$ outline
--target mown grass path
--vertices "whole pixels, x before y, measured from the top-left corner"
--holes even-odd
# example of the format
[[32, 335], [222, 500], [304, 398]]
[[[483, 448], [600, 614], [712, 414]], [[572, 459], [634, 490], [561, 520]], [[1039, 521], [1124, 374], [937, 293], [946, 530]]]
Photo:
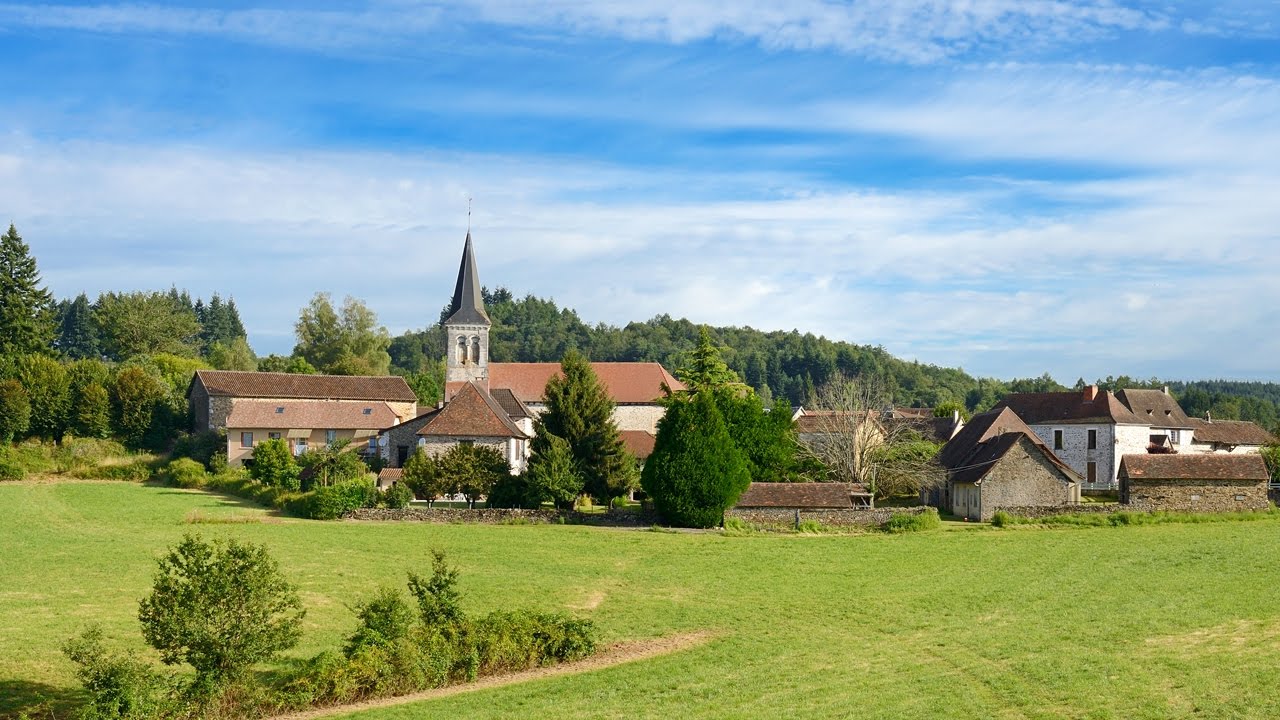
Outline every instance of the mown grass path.
[[135, 617], [159, 553], [189, 531], [267, 543], [310, 607], [298, 658], [337, 644], [354, 624], [348, 607], [379, 584], [402, 585], [405, 570], [427, 568], [430, 548], [443, 548], [460, 568], [467, 609], [480, 611], [509, 606], [575, 610], [599, 623], [605, 643], [710, 631], [714, 640], [681, 652], [622, 665], [352, 714], [366, 720], [424, 717], [862, 717], [1053, 718], [1280, 717], [1280, 523], [1272, 521], [1087, 529], [942, 532], [902, 536], [745, 536], [653, 533], [564, 526], [458, 526], [282, 520], [261, 523], [189, 524], [184, 518], [266, 515], [235, 500], [199, 492], [111, 483], [0, 484], [0, 713], [42, 696], [65, 700], [75, 683], [57, 646], [86, 623], [96, 620], [123, 645], [143, 649]]

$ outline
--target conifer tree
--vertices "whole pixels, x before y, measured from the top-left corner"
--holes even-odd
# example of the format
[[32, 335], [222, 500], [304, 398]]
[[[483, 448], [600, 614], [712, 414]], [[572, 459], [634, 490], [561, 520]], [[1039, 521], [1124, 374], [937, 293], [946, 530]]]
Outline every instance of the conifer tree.
[[572, 507], [573, 501], [583, 491], [583, 480], [575, 467], [572, 451], [568, 443], [558, 436], [548, 433], [545, 438], [544, 449], [541, 453], [533, 455], [530, 460], [525, 479], [526, 483], [525, 492], [531, 506], [536, 507], [543, 501], [550, 501], [558, 507]]
[[699, 393], [691, 399], [673, 402], [660, 422], [654, 451], [645, 464], [641, 482], [642, 488], [653, 500], [656, 509], [672, 524], [691, 527], [713, 527], [722, 523], [724, 511], [734, 504], [750, 483], [751, 478], [744, 458], [731, 439], [711, 393]]
[[708, 329], [705, 325], [700, 327], [698, 344], [690, 354], [687, 364], [676, 370], [676, 375], [688, 388], [691, 392], [730, 385], [741, 385], [740, 377], [721, 360], [720, 349], [713, 342]]
[[42, 286], [36, 262], [12, 223], [5, 234], [0, 236], [0, 356], [12, 356], [20, 354], [49, 352], [54, 336], [54, 300], [48, 289]]
[[64, 301], [61, 305], [58, 331], [56, 341], [56, 347], [63, 356], [75, 360], [89, 358], [97, 358], [101, 356], [101, 349], [97, 328], [95, 324], [91, 305], [86, 295], [82, 292], [72, 301]]
[[584, 483], [583, 490], [600, 501], [629, 491], [635, 480], [634, 461], [627, 451], [612, 416], [614, 403], [588, 361], [578, 352], [571, 350], [562, 358], [561, 373], [549, 379], [544, 392], [546, 410], [535, 422], [535, 436], [530, 446], [534, 456], [550, 452], [551, 434], [567, 442], [572, 452], [575, 466]]

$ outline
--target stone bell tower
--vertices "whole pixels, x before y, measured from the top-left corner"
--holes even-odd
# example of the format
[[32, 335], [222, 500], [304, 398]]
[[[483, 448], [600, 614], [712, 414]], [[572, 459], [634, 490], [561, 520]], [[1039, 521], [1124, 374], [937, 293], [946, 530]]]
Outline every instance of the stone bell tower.
[[490, 320], [485, 311], [470, 232], [468, 231], [449, 314], [444, 324], [447, 340], [446, 400], [451, 398], [462, 383], [473, 382], [488, 392], [488, 360]]

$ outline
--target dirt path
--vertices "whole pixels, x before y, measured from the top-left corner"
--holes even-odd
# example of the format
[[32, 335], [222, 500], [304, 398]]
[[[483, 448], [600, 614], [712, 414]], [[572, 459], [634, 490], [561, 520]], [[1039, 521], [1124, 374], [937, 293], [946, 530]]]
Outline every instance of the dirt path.
[[576, 662], [506, 674], [486, 677], [474, 682], [430, 690], [409, 695], [380, 699], [277, 716], [270, 720], [309, 720], [339, 716], [366, 710], [403, 705], [465, 693], [501, 687], [543, 678], [583, 673], [678, 652], [705, 643], [714, 636], [709, 632], [699, 632], [652, 639], [617, 643], [590, 657]]

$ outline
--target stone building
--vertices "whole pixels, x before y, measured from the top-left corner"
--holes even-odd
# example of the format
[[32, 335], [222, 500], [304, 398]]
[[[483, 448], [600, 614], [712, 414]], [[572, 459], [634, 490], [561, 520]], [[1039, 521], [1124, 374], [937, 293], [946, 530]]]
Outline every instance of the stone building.
[[1269, 472], [1260, 454], [1231, 455], [1224, 454], [1133, 454], [1122, 457], [1120, 475], [1120, 501], [1153, 510], [1216, 512], [1264, 509], [1268, 507], [1268, 490]]
[[1080, 477], [1047, 446], [1033, 430], [1010, 409], [1006, 407], [973, 417], [943, 448], [937, 458], [946, 471], [944, 487], [922, 490], [922, 500], [960, 517], [986, 521], [1001, 507], [1056, 507], [1078, 502], [1080, 497]]
[[237, 371], [198, 370], [193, 377], [187, 393], [194, 431], [225, 431], [227, 435], [227, 453], [229, 464], [238, 465], [252, 458], [254, 446], [267, 439], [285, 439], [295, 455], [342, 440], [350, 441], [353, 449], [360, 448], [380, 431], [417, 416], [417, 398], [402, 377], [374, 377], [307, 375]]
[[1259, 453], [1264, 446], [1277, 444], [1277, 438], [1253, 422], [1214, 420], [1209, 417], [1203, 420], [1191, 417], [1193, 432], [1190, 452], [1199, 453], [1217, 453], [1241, 455]]

